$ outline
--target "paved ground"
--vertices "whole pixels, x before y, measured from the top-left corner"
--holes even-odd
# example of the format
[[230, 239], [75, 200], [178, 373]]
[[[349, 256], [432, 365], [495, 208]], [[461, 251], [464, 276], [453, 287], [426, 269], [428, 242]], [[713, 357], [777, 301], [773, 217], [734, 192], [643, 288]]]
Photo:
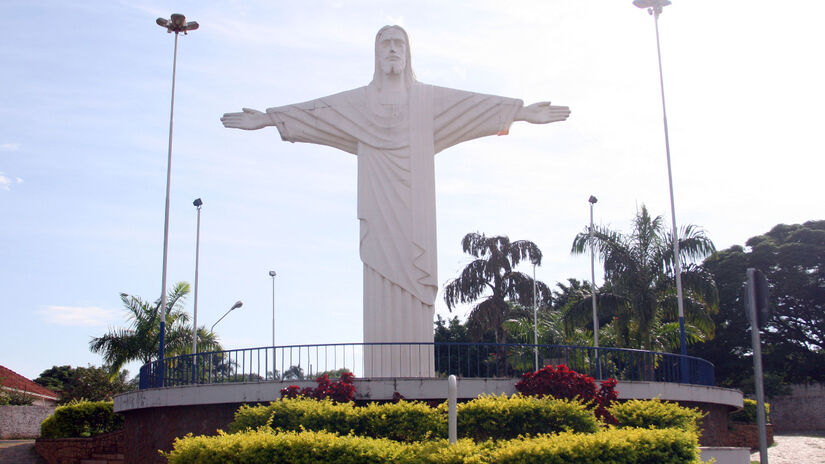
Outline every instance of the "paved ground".
[[[791, 434], [777, 435], [774, 437], [775, 445], [768, 448], [768, 460], [769, 464], [825, 464], [825, 431], [821, 432], [807, 432], [803, 434]], [[751, 454], [751, 461], [759, 462], [759, 453], [757, 449], [756, 453]]]
[[34, 440], [2, 440], [0, 443], [0, 464], [44, 464], [47, 462], [34, 452]]

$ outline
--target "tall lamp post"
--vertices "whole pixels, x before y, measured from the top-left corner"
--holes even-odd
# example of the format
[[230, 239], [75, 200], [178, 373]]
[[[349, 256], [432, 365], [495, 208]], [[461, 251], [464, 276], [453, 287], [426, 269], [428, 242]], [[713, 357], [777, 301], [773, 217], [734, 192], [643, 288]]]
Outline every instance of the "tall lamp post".
[[193, 360], [196, 360], [196, 357], [198, 350], [197, 344], [198, 340], [197, 309], [198, 309], [198, 281], [199, 259], [199, 244], [200, 226], [201, 208], [203, 203], [200, 197], [193, 201], [193, 204], [197, 209], [196, 256], [194, 286], [193, 335], [193, 343], [192, 348]]
[[538, 371], [538, 341], [537, 318], [537, 302], [536, 281], [536, 277], [535, 273], [536, 269], [536, 264], [534, 261], [533, 266], [533, 305], [534, 339], [534, 361], [535, 371]]
[[171, 96], [167, 167], [165, 208], [162, 277], [162, 286], [160, 310], [162, 314], [160, 328], [160, 346], [159, 351], [160, 371], [160, 386], [163, 386], [163, 365], [165, 346], [165, 315], [167, 299], [166, 289], [167, 279], [168, 238], [169, 220], [170, 190], [173, 129], [174, 99], [175, 91], [176, 61], [178, 38], [180, 31], [186, 35], [188, 31], [197, 29], [200, 25], [196, 22], [186, 22], [185, 16], [181, 14], [172, 14], [171, 19], [159, 18], [155, 22], [162, 27], [166, 28], [168, 33], [175, 32], [173, 59], [172, 88]]
[[[683, 291], [682, 287], [678, 230], [676, 220], [671, 161], [668, 128], [666, 112], [662, 65], [660, 41], [659, 36], [658, 19], [664, 8], [672, 3], [668, 0], [634, 0], [633, 4], [639, 8], [647, 9], [648, 13], [653, 16], [654, 20], [657, 50], [663, 117], [668, 176], [671, 210], [674, 262], [674, 269], [677, 291], [677, 300], [680, 331], [680, 351], [683, 356], [687, 356], [683, 299]], [[687, 364], [683, 359], [681, 363], [682, 380], [687, 381]]]

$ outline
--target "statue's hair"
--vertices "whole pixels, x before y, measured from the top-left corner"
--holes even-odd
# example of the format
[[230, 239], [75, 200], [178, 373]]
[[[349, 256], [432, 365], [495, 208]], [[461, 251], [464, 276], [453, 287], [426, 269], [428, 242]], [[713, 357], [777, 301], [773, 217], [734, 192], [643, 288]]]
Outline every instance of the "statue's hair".
[[375, 42], [375, 66], [372, 84], [381, 87], [382, 75], [383, 72], [381, 66], [379, 58], [379, 43], [383, 34], [391, 29], [395, 29], [401, 32], [406, 43], [406, 65], [403, 71], [405, 79], [405, 84], [409, 86], [417, 82], [412, 67], [411, 60], [410, 43], [409, 38], [405, 30], [401, 27], [397, 25], [388, 25], [381, 28], [376, 35]]

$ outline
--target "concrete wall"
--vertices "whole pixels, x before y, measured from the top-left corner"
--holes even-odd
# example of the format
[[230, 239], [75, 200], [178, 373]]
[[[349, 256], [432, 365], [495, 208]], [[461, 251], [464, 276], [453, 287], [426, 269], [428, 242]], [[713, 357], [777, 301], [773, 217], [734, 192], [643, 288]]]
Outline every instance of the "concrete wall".
[[802, 385], [792, 385], [790, 395], [771, 398], [767, 400], [770, 404], [770, 420], [776, 433], [797, 432], [825, 430], [825, 384], [804, 384]]
[[54, 412], [55, 406], [35, 406], [0, 406], [0, 439], [37, 438], [40, 436], [40, 426], [43, 421]]

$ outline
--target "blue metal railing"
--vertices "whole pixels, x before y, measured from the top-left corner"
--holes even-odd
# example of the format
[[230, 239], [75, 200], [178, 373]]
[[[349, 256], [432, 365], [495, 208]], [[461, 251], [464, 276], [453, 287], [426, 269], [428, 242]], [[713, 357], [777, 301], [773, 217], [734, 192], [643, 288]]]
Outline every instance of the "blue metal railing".
[[537, 350], [540, 366], [563, 364], [576, 371], [600, 379], [614, 378], [618, 380], [668, 382], [704, 385], [715, 385], [714, 366], [703, 359], [675, 354], [630, 349], [558, 345], [471, 343], [343, 343], [337, 344], [296, 345], [251, 348], [183, 355], [145, 364], [140, 370], [140, 389], [199, 384], [268, 381], [313, 380], [320, 375], [345, 369], [355, 373], [356, 377], [445, 377], [452, 374], [462, 377], [515, 378], [534, 369], [534, 357]]

